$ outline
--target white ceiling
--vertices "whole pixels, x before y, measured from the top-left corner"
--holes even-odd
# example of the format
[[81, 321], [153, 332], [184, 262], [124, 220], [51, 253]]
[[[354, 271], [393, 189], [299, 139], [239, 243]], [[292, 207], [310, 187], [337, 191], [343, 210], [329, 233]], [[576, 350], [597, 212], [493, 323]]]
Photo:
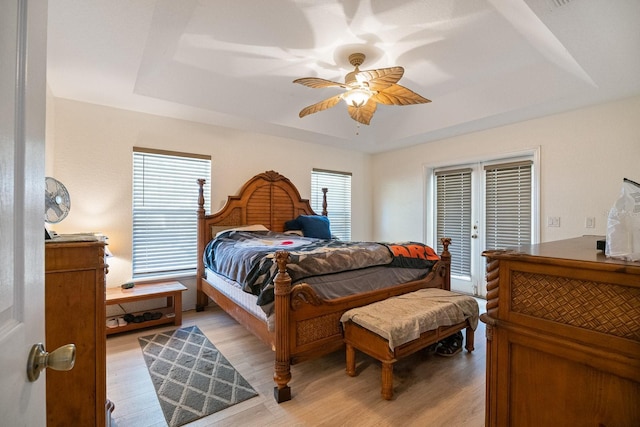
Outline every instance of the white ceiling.
[[[640, 94], [640, 0], [359, 0], [53, 0], [49, 2], [48, 57], [48, 80], [53, 96], [286, 137], [372, 153], [380, 152], [616, 99]], [[313, 76], [341, 82], [352, 68], [346, 57], [355, 51], [368, 54], [362, 70], [400, 65], [406, 70], [399, 83], [432, 100], [429, 104], [405, 106], [379, 106], [369, 127], [351, 120], [344, 104], [300, 119], [297, 114], [302, 108], [338, 93], [336, 88], [313, 89], [292, 83], [295, 78]]]

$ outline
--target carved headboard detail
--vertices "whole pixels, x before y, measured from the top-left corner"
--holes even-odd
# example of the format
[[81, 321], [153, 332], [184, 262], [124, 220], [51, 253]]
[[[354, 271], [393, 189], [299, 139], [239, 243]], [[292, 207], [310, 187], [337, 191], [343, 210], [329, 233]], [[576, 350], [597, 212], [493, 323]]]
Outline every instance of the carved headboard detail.
[[256, 175], [244, 184], [237, 196], [229, 196], [223, 208], [214, 214], [205, 215], [203, 191], [204, 180], [199, 180], [200, 192], [198, 215], [200, 228], [199, 233], [206, 232], [205, 236], [200, 235], [206, 242], [212, 238], [210, 229], [212, 225], [220, 226], [224, 225], [235, 226], [261, 224], [273, 231], [283, 232], [285, 222], [294, 219], [299, 215], [317, 215], [310, 206], [308, 199], [302, 199], [299, 192], [290, 180], [277, 172], [271, 170]]

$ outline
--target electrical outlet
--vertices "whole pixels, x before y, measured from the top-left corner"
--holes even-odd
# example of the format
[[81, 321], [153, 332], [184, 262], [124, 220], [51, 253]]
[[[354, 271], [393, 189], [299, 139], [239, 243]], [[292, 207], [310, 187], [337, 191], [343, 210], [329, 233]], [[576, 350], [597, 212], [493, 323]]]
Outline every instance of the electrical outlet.
[[595, 228], [595, 217], [586, 217], [585, 222], [585, 227], [588, 228]]
[[549, 216], [548, 219], [548, 227], [560, 227], [560, 217], [555, 217]]

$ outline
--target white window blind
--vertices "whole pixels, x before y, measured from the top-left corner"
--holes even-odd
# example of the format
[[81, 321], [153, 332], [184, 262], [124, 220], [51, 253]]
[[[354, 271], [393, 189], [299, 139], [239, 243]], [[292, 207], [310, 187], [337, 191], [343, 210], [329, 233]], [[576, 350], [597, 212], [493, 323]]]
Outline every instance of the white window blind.
[[202, 156], [133, 147], [133, 278], [181, 274], [195, 271], [197, 264], [197, 213], [198, 189], [197, 178], [206, 179], [205, 190], [205, 210], [209, 210], [211, 163], [210, 156]]
[[312, 180], [311, 185], [311, 205], [313, 210], [318, 214], [322, 213], [323, 192], [321, 188], [327, 188], [327, 208], [332, 234], [338, 238], [347, 241], [351, 239], [351, 173], [313, 169], [311, 176]]
[[452, 240], [449, 250], [452, 255], [451, 274], [470, 277], [471, 271], [471, 243], [470, 239], [471, 233], [471, 169], [459, 169], [455, 170], [436, 172], [436, 181], [437, 249], [440, 254], [443, 249], [439, 238], [448, 237]]
[[532, 209], [532, 162], [528, 161], [485, 166], [486, 197], [485, 204], [485, 241], [486, 249], [503, 249], [507, 247], [531, 243]]

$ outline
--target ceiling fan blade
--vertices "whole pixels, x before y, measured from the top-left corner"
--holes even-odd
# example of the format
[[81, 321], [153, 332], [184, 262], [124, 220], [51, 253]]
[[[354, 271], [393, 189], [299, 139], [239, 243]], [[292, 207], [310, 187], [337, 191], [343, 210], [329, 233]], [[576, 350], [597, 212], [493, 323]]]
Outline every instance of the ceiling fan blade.
[[337, 95], [307, 107], [300, 111], [299, 116], [301, 118], [307, 115], [315, 113], [332, 107], [336, 105], [341, 99], [342, 94]]
[[377, 91], [381, 90], [399, 81], [404, 73], [403, 67], [397, 66], [388, 68], [361, 71], [356, 74], [356, 80], [363, 82], [367, 82], [370, 90]]
[[348, 106], [348, 112], [352, 119], [366, 125], [369, 125], [374, 113], [375, 113], [377, 106], [376, 102], [371, 97], [365, 104], [359, 107]]
[[337, 87], [347, 87], [342, 83], [335, 82], [328, 80], [319, 78], [311, 77], [305, 78], [300, 78], [293, 81], [293, 83], [297, 83], [313, 88]]
[[386, 88], [371, 97], [377, 102], [387, 105], [407, 105], [425, 103], [429, 103], [431, 101], [403, 86], [396, 84], [392, 84]]

